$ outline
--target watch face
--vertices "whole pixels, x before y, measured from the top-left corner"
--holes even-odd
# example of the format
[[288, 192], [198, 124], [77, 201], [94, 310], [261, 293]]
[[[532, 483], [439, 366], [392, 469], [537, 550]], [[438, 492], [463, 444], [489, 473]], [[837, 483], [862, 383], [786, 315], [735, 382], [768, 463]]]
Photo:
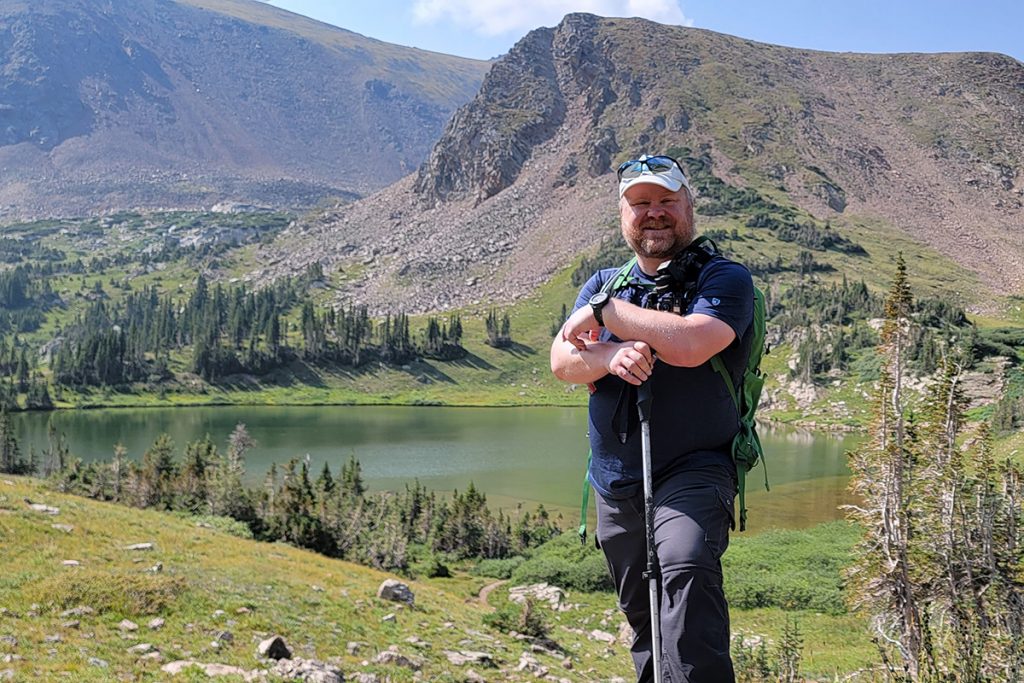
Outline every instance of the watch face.
[[589, 301], [591, 306], [601, 306], [605, 304], [608, 300], [610, 296], [608, 292], [599, 292], [591, 297]]

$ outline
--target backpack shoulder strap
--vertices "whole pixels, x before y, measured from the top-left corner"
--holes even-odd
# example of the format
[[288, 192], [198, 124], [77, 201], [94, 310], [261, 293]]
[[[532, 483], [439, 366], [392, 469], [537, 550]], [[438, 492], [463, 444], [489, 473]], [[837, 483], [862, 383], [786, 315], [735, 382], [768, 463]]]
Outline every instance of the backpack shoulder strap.
[[736, 407], [738, 414], [742, 416], [742, 406], [731, 375], [725, 365], [720, 353], [714, 355], [711, 359], [712, 368], [722, 376], [728, 391]]
[[635, 255], [621, 267], [614, 276], [610, 278], [605, 282], [600, 291], [614, 293], [624, 288], [629, 283], [629, 276], [637, 262], [637, 258]]

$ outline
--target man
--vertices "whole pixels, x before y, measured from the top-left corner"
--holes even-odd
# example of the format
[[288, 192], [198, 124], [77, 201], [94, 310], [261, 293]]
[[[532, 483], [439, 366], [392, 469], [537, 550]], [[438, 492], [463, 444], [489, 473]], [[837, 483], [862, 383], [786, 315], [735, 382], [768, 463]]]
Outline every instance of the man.
[[600, 270], [583, 286], [573, 311], [550, 348], [552, 372], [563, 381], [591, 385], [589, 432], [592, 454], [589, 479], [598, 496], [597, 542], [605, 553], [622, 608], [635, 634], [632, 654], [639, 682], [653, 680], [648, 592], [641, 450], [635, 387], [650, 381], [652, 394], [650, 419], [656, 551], [660, 570], [660, 615], [663, 681], [699, 683], [735, 680], [729, 652], [729, 621], [720, 561], [733, 525], [736, 472], [729, 449], [739, 423], [736, 407], [721, 376], [714, 371], [709, 360], [720, 352], [738, 387], [749, 355], [753, 315], [753, 283], [747, 269], [716, 254], [698, 271], [696, 289], [682, 314], [659, 309], [653, 281], [659, 265], [696, 248], [691, 189], [680, 165], [670, 157], [641, 157], [618, 168], [622, 235], [637, 257], [625, 287], [606, 296], [601, 290], [619, 269]]

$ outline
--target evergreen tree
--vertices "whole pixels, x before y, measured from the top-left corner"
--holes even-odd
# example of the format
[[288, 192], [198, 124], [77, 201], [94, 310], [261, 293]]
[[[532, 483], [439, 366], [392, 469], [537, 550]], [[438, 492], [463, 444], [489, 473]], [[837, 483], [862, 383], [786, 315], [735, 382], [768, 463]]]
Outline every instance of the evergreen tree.
[[155, 507], [166, 510], [175, 509], [175, 480], [177, 476], [177, 465], [174, 458], [174, 445], [169, 435], [164, 433], [159, 435], [152, 445], [144, 452], [140, 471], [139, 504], [143, 507]]
[[959, 381], [962, 365], [947, 358], [918, 415], [910, 413], [903, 379], [911, 342], [922, 338], [913, 334], [912, 303], [902, 256], [887, 301], [881, 351], [885, 360], [879, 386], [872, 440], [851, 453], [851, 486], [861, 502], [851, 508], [851, 517], [867, 530], [847, 577], [856, 606], [870, 613], [878, 644], [891, 677], [908, 682], [1017, 680], [1024, 672], [1024, 588], [1019, 581], [1024, 565], [1019, 549], [1024, 546], [1024, 528], [1019, 523], [1024, 487], [1021, 469], [1009, 464], [1001, 468], [994, 465], [985, 429], [966, 451], [959, 446], [965, 405]]
[[254, 511], [248, 493], [243, 484], [245, 468], [244, 463], [245, 455], [255, 444], [244, 424], [238, 423], [229, 438], [226, 456], [217, 457], [210, 470], [210, 475], [207, 487], [207, 497], [211, 514], [232, 517], [240, 521], [251, 522], [254, 518]]
[[47, 449], [42, 453], [43, 469], [42, 474], [46, 477], [62, 473], [70, 462], [70, 452], [64, 433], [58, 434], [52, 419], [48, 422], [47, 433]]
[[185, 447], [182, 464], [177, 483], [178, 501], [178, 507], [193, 513], [198, 513], [207, 509], [207, 471], [211, 464], [216, 462], [218, 456], [216, 447], [208, 434], [203, 439], [187, 443]]
[[321, 520], [316, 513], [316, 501], [312, 485], [310, 481], [307, 462], [293, 458], [285, 466], [281, 485], [274, 498], [273, 517], [274, 523], [268, 528], [273, 537], [284, 540], [299, 546], [325, 553], [331, 552], [321, 525]]
[[506, 312], [499, 316], [497, 309], [490, 309], [485, 319], [485, 325], [487, 336], [486, 344], [496, 348], [505, 348], [511, 345], [512, 341], [511, 336], [511, 323], [509, 314]]
[[119, 442], [114, 446], [113, 457], [110, 468], [111, 472], [111, 484], [112, 488], [111, 497], [116, 501], [122, 501], [124, 483], [127, 473], [126, 460], [127, 450], [123, 444]]
[[19, 445], [14, 434], [13, 426], [6, 410], [0, 409], [0, 473], [11, 474], [31, 474], [29, 467], [29, 462], [23, 459]]
[[351, 456], [349, 461], [343, 466], [340, 475], [338, 488], [341, 495], [350, 498], [361, 498], [367, 492], [361, 476], [361, 465], [355, 456]]

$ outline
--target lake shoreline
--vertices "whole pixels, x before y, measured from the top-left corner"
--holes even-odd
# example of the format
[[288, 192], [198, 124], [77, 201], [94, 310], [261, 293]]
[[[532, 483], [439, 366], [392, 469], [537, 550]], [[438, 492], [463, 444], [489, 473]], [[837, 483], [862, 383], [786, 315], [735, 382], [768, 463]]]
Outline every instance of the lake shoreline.
[[[504, 400], [492, 402], [409, 399], [395, 399], [372, 395], [334, 400], [311, 399], [307, 400], [297, 398], [293, 400], [239, 401], [225, 399], [172, 401], [165, 399], [157, 399], [153, 401], [121, 402], [105, 401], [81, 403], [56, 402], [52, 409], [26, 409], [14, 412], [27, 413], [53, 413], [102, 410], [155, 409], [234, 407], [307, 407], [316, 408], [339, 407], [377, 407], [472, 408], [587, 408], [586, 402], [572, 401], [526, 401]], [[811, 432], [843, 434], [852, 434], [866, 429], [866, 424], [823, 423], [803, 420], [787, 421], [774, 418], [769, 414], [759, 415], [758, 424], [770, 427], [779, 426]]]

